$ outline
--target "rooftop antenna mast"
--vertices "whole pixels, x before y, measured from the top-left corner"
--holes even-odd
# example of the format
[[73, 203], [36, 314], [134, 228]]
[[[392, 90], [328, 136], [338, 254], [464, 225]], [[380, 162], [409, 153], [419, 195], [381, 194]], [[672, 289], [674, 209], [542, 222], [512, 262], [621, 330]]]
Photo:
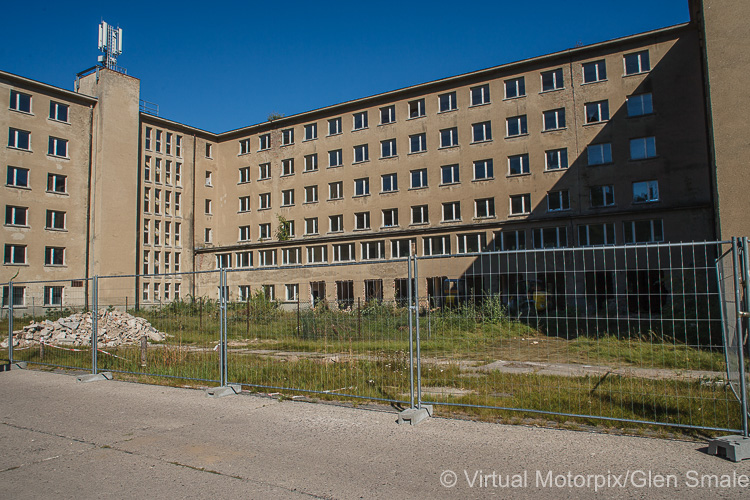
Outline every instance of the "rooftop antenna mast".
[[108, 24], [103, 20], [99, 26], [98, 48], [105, 54], [98, 57], [98, 61], [102, 66], [115, 71], [126, 73], [126, 69], [117, 67], [117, 58], [122, 52], [122, 29]]

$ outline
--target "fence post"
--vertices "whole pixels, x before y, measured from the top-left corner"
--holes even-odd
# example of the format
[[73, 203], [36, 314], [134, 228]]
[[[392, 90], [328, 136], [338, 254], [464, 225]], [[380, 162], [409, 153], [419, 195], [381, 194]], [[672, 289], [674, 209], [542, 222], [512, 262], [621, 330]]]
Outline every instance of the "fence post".
[[93, 293], [93, 308], [92, 331], [91, 339], [92, 355], [92, 374], [96, 375], [98, 371], [97, 361], [98, 363], [98, 313], [99, 309], [98, 304], [98, 276], [94, 276], [92, 285]]
[[[415, 309], [416, 325], [416, 361], [417, 383], [416, 387], [417, 393], [417, 409], [421, 409], [421, 359], [420, 336], [419, 300], [418, 258], [415, 254], [413, 262], [414, 262], [414, 267], [415, 295], [415, 301], [416, 305]], [[429, 309], [429, 303], [428, 305], [428, 311]]]
[[301, 325], [300, 306], [300, 300], [299, 293], [298, 291], [297, 304], [297, 336], [301, 335]]
[[[740, 382], [743, 437], [749, 438], [748, 419], [748, 412], [747, 391], [745, 375], [744, 355], [745, 353], [745, 332], [749, 329], [741, 327], [748, 325], [748, 312], [750, 312], [750, 298], [748, 291], [750, 272], [748, 268], [750, 261], [748, 254], [748, 238], [744, 237], [739, 241], [743, 251], [743, 258], [739, 268], [735, 259], [735, 281], [737, 284], [737, 270], [742, 268], [742, 281], [744, 292], [744, 311], [741, 311], [739, 307], [742, 303], [737, 299], [738, 312], [737, 317], [738, 322], [739, 350]], [[735, 287], [735, 294], [739, 300], [739, 287]]]
[[219, 317], [220, 323], [219, 325], [220, 329], [219, 334], [219, 346], [220, 380], [220, 386], [225, 386], [226, 382], [224, 378], [225, 354], [224, 329], [224, 305], [225, 295], [224, 286], [225, 272], [223, 268], [219, 272]]
[[13, 354], [13, 340], [14, 318], [14, 289], [12, 280], [9, 284], [8, 306], [9, 321], [8, 344], [8, 349], [9, 363], [12, 364], [14, 363]]
[[361, 338], [361, 302], [360, 297], [357, 297], [357, 327], [358, 337]]
[[246, 338], [249, 338], [250, 316], [250, 295], [248, 292], [248, 296], [246, 298]]
[[412, 256], [411, 251], [408, 258], [407, 286], [408, 300], [408, 319], [409, 341], [409, 363], [410, 385], [410, 408], [414, 408], [414, 368], [413, 345], [413, 303], [414, 295], [412, 279]]

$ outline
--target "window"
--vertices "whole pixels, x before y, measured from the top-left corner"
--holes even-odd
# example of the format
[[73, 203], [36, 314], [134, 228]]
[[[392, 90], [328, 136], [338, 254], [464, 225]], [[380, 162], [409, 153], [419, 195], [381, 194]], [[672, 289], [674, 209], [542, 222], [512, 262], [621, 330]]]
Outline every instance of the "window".
[[411, 183], [411, 189], [418, 189], [427, 187], [427, 169], [420, 169], [416, 170], [412, 170], [410, 173]]
[[64, 257], [65, 253], [65, 248], [61, 247], [45, 247], [45, 257], [44, 266], [65, 266], [65, 261]]
[[567, 148], [562, 149], [550, 150], [545, 152], [545, 157], [546, 163], [545, 168], [547, 171], [564, 169], [568, 169], [568, 161]]
[[361, 212], [359, 213], [355, 213], [355, 230], [363, 230], [370, 229], [370, 212]]
[[171, 196], [172, 192], [170, 191], [165, 191], [164, 208], [165, 215], [171, 215]]
[[281, 176], [287, 176], [294, 175], [294, 158], [289, 158], [281, 160]]
[[388, 140], [381, 141], [381, 158], [386, 158], [393, 157], [397, 156], [396, 139], [390, 139]]
[[354, 179], [354, 196], [362, 196], [369, 195], [369, 178]]
[[[181, 244], [181, 223], [177, 222], [175, 222], [174, 233], [174, 246], [180, 246]], [[177, 267], [177, 260], [175, 264]], [[175, 271], [177, 270], [176, 268]]]
[[[164, 226], [164, 233], [165, 245], [169, 246], [171, 243], [171, 222], [169, 221], [165, 221]], [[168, 256], [165, 260], [165, 263], [169, 262], [168, 261]], [[166, 256], [170, 255], [167, 252]]]
[[421, 205], [417, 206], [411, 206], [411, 223], [416, 225], [417, 224], [427, 224], [429, 221], [428, 209], [428, 205]]
[[287, 301], [298, 301], [299, 299], [298, 295], [299, 289], [299, 284], [285, 284], [286, 298]]
[[654, 220], [628, 221], [624, 222], [624, 239], [626, 244], [635, 243], [646, 243], [661, 242], [664, 240], [663, 231], [663, 223], [659, 218]]
[[27, 113], [31, 113], [31, 106], [32, 96], [30, 95], [13, 90], [10, 90], [10, 109]]
[[504, 81], [505, 93], [505, 98], [508, 99], [526, 96], [525, 89], [525, 80], [523, 76], [519, 78], [510, 79]]
[[[182, 136], [180, 135], [176, 135], [175, 154], [178, 157], [182, 157]], [[177, 290], [177, 286], [175, 286], [175, 298], [178, 298]]]
[[450, 202], [442, 203], [442, 222], [451, 222], [460, 221], [461, 219], [460, 202], [456, 201]]
[[323, 263], [327, 262], [327, 248], [324, 244], [320, 246], [310, 246], [306, 247], [307, 259], [307, 263]]
[[241, 184], [250, 182], [251, 170], [250, 166], [246, 167], [239, 168], [239, 183]]
[[492, 140], [491, 127], [491, 121], [472, 124], [472, 142], [481, 142], [488, 141]]
[[259, 164], [259, 180], [269, 179], [272, 176], [270, 175], [271, 169], [271, 164], [269, 163], [262, 163], [264, 164]]
[[460, 182], [459, 169], [458, 163], [453, 165], [447, 165], [441, 167], [441, 184], [444, 185], [456, 184]]
[[[154, 245], [160, 245], [161, 243], [160, 239], [161, 237], [161, 221], [159, 220], [155, 220], [154, 223]], [[157, 255], [156, 252], [155, 255]]]
[[416, 153], [423, 152], [427, 150], [426, 143], [426, 133], [419, 133], [421, 134], [416, 134], [409, 136], [410, 142], [410, 153]]
[[596, 144], [588, 146], [587, 148], [588, 166], [598, 165], [612, 163], [611, 143], [605, 143], [603, 144]]
[[204, 203], [205, 208], [205, 212], [203, 212], [207, 215], [211, 215], [212, 213], [212, 200], [210, 199], [205, 199], [205, 205]]
[[527, 174], [530, 172], [529, 163], [529, 154], [521, 154], [521, 155], [508, 156], [509, 175], [518, 175]]
[[239, 141], [240, 149], [238, 154], [242, 155], [250, 153], [250, 139], [244, 139]]
[[145, 157], [144, 168], [144, 180], [146, 181], [150, 181], [151, 177], [151, 159], [150, 155]]
[[542, 92], [552, 91], [555, 90], [562, 89], [564, 86], [563, 72], [562, 68], [544, 72], [541, 73], [542, 88]]
[[485, 199], [479, 199], [475, 200], [475, 217], [480, 219], [483, 218], [495, 218], [495, 211], [494, 198], [487, 198]]
[[[25, 305], [25, 287], [18, 286], [14, 286], [13, 288], [12, 305], [22, 307]], [[3, 286], [2, 297], [2, 307], [8, 307], [10, 303], [10, 286]]]
[[155, 188], [154, 193], [154, 213], [156, 214], [160, 214], [161, 210], [161, 204], [160, 200], [161, 190]]
[[457, 127], [440, 130], [440, 147], [443, 148], [458, 146], [458, 131]]
[[553, 227], [547, 228], [534, 229], [532, 232], [532, 238], [533, 248], [537, 249], [546, 248], [562, 248], [567, 247], [567, 233], [565, 227]]
[[391, 258], [403, 258], [408, 257], [411, 253], [411, 248], [416, 246], [416, 239], [401, 239], [397, 240], [391, 240]]
[[501, 243], [501, 249], [507, 251], [518, 250], [522, 250], [526, 248], [526, 233], [522, 230], [518, 230], [516, 231], [502, 231], [500, 235]]
[[259, 210], [270, 209], [271, 207], [271, 193], [263, 193], [259, 194]]
[[493, 166], [493, 159], [486, 159], [473, 162], [474, 170], [474, 180], [478, 180], [491, 179], [494, 177]]
[[646, 72], [650, 70], [649, 51], [643, 51], [624, 55], [624, 59], [625, 75], [631, 75]]
[[25, 150], [31, 150], [30, 136], [30, 132], [18, 129], [10, 128], [9, 133], [8, 147], [10, 147]]
[[282, 260], [281, 265], [296, 265], [301, 263], [301, 250], [298, 246], [294, 248], [286, 248], [281, 250]]
[[228, 253], [224, 254], [216, 254], [216, 268], [221, 269], [226, 269], [232, 267], [232, 255]]
[[[55, 230], [64, 230], [66, 227], [66, 212], [62, 211], [50, 210], [46, 210], [46, 224], [45, 228]], [[149, 222], [145, 219], [144, 223], [146, 224]], [[148, 239], [144, 237], [144, 240]], [[147, 244], [147, 241], [143, 242]]]
[[578, 241], [580, 246], [590, 246], [613, 245], [615, 244], [615, 228], [614, 224], [608, 223], [598, 224], [582, 225], [578, 226]]
[[[267, 267], [276, 265], [277, 254], [275, 250], [271, 249], [271, 250], [258, 250], [259, 260], [259, 266], [263, 267]], [[271, 288], [271, 298], [273, 298], [273, 288]], [[264, 285], [264, 288], [268, 286], [270, 285]]]
[[387, 124], [392, 123], [396, 121], [395, 112], [395, 105], [387, 106], [380, 109], [380, 124]]
[[365, 242], [361, 243], [361, 260], [378, 260], [386, 258], [385, 251], [385, 241], [379, 241]]
[[343, 198], [343, 182], [340, 181], [336, 182], [329, 183], [329, 200], [337, 200]]
[[631, 160], [636, 160], [656, 157], [655, 136], [641, 138], [633, 139], [630, 140], [630, 156]]
[[367, 144], [362, 145], [354, 146], [354, 163], [369, 161], [369, 148]]
[[[259, 226], [259, 240], [267, 240], [271, 238], [271, 223], [260, 223]], [[244, 235], [241, 234], [240, 240], [250, 240], [250, 235], [249, 226], [242, 226], [247, 228]], [[246, 238], [242, 238], [242, 236], [246, 236]], [[240, 232], [242, 233], [242, 227]]]
[[43, 300], [45, 306], [57, 306], [62, 305], [63, 286], [44, 286], [44, 296]]
[[423, 238], [423, 253], [425, 256], [440, 255], [450, 255], [451, 251], [450, 246], [450, 236], [432, 236]]
[[307, 186], [304, 188], [305, 198], [305, 203], [314, 203], [318, 202], [318, 185], [313, 185], [311, 186]]
[[284, 207], [290, 206], [294, 205], [294, 189], [290, 189], [286, 190], [282, 190], [282, 201], [281, 206]]
[[490, 93], [489, 84], [483, 85], [471, 88], [470, 91], [471, 105], [474, 106], [482, 105], [490, 103]]
[[313, 124], [308, 124], [304, 126], [304, 140], [307, 141], [317, 139], [317, 123], [311, 123]]
[[205, 186], [210, 187], [212, 187], [212, 172], [210, 171], [205, 171]]
[[318, 171], [318, 153], [307, 155], [304, 158], [304, 172]]
[[50, 101], [50, 109], [49, 118], [53, 120], [64, 122], [69, 122], [69, 106], [64, 104], [59, 103], [54, 101]]
[[249, 251], [236, 252], [236, 264], [238, 268], [248, 268], [252, 267], [252, 253], [253, 252]]
[[368, 114], [367, 110], [362, 112], [356, 113], [353, 116], [353, 130], [359, 130], [363, 129], [368, 128]]
[[659, 197], [658, 180], [648, 180], [650, 181], [633, 182], [632, 186], [633, 192], [633, 203], [646, 203], [659, 201]]
[[547, 198], [548, 212], [562, 211], [570, 209], [570, 199], [568, 190], [561, 190], [559, 191], [552, 191], [547, 193]]
[[409, 118], [416, 118], [420, 117], [425, 116], [425, 99], [424, 98], [420, 99], [408, 102], [408, 106]]
[[172, 162], [168, 160], [165, 163], [165, 183], [169, 185], [171, 185], [171, 166]]
[[585, 104], [585, 115], [586, 123], [596, 123], [606, 121], [610, 119], [608, 103], [607, 99], [602, 101], [594, 102]]
[[531, 205], [530, 194], [521, 194], [519, 195], [511, 195], [509, 199], [510, 201], [510, 215], [521, 215], [530, 213]]
[[343, 165], [342, 158], [342, 149], [334, 150], [328, 152], [329, 162], [329, 167], [339, 167]]
[[343, 232], [343, 215], [339, 214], [337, 215], [329, 216], [329, 232]]
[[291, 129], [286, 129], [282, 130], [282, 138], [281, 145], [284, 146], [294, 144], [294, 129], [289, 128]]
[[543, 113], [544, 131], [554, 130], [559, 129], [565, 128], [566, 124], [565, 117], [565, 108], [560, 108], [558, 109], [544, 111]]
[[354, 243], [345, 243], [343, 244], [336, 244], [332, 245], [333, 258], [333, 262], [355, 261], [355, 252]]
[[317, 216], [312, 218], [305, 218], [305, 234], [308, 235], [318, 234], [318, 220]]
[[486, 237], [484, 233], [472, 233], [468, 234], [461, 234], [457, 235], [457, 254], [476, 253], [480, 252], [486, 248]]
[[612, 206], [615, 204], [614, 193], [614, 189], [613, 185], [603, 185], [601, 186], [595, 186], [590, 189], [590, 202], [592, 208], [598, 208]]
[[627, 97], [627, 108], [628, 116], [631, 117], [647, 115], [653, 113], [652, 93], [646, 93], [644, 94], [635, 95]]
[[172, 152], [172, 140], [173, 134], [167, 131], [166, 136], [166, 147], [165, 154], [171, 156]]
[[383, 193], [389, 192], [393, 192], [398, 190], [397, 173], [386, 174], [381, 176], [381, 184]]
[[240, 196], [240, 212], [249, 212], [250, 210], [250, 197], [248, 196]]
[[606, 65], [605, 60], [601, 60], [582, 64], [583, 79], [583, 83], [591, 83], [605, 80], [607, 79], [606, 70]]
[[[156, 158], [155, 162], [154, 177], [154, 181], [157, 183], [161, 183], [161, 160], [160, 158]], [[208, 177], [207, 175], [207, 186], [210, 186], [210, 173]]]
[[21, 226], [27, 226], [28, 222], [28, 207], [20, 207], [16, 206], [6, 205], [6, 209], [5, 222], [6, 225]]
[[[29, 169], [11, 166], [7, 166], [6, 185], [16, 187], [29, 187]], [[63, 178], [63, 193], [64, 191], [64, 176], [59, 176]], [[48, 179], [48, 191], [49, 187], [49, 176]], [[49, 174], [51, 177], [53, 174]]]
[[152, 130], [150, 127], [146, 127], [145, 130], [145, 149], [147, 150], [151, 150], [151, 134]]
[[267, 150], [270, 149], [271, 145], [271, 137], [269, 133], [265, 134], [263, 134], [259, 136], [259, 151]]
[[182, 164], [176, 161], [175, 166], [175, 185], [177, 186], [181, 186], [181, 168]]
[[4, 251], [4, 264], [13, 264], [15, 265], [26, 264], [26, 245], [21, 245], [5, 244]]
[[340, 117], [328, 120], [328, 135], [337, 135], [342, 133], [342, 119]]
[[382, 218], [383, 222], [382, 227], [386, 228], [391, 227], [398, 227], [398, 209], [394, 208], [386, 209], [382, 210]]
[[507, 137], [511, 137], [528, 134], [527, 123], [527, 119], [526, 115], [519, 116], [507, 118], [506, 123], [506, 129]]
[[150, 188], [144, 188], [143, 210], [147, 213], [150, 211]]
[[148, 250], [144, 250], [143, 254], [142, 271], [144, 274], [148, 273], [149, 267], [149, 257], [150, 253]]
[[450, 92], [438, 96], [439, 104], [439, 112], [445, 112], [452, 111], [457, 109], [457, 102], [456, 98], [457, 96], [456, 92]]
[[204, 233], [204, 243], [212, 243], [212, 229], [210, 228], [205, 228]]

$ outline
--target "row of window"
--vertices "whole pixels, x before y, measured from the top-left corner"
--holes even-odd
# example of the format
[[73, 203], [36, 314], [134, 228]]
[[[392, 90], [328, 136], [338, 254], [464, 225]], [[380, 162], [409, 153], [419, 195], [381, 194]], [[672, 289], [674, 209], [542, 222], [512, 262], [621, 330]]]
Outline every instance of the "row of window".
[[[144, 148], [148, 151], [153, 151], [171, 156], [173, 155], [179, 158], [182, 158], [183, 136], [169, 132], [164, 133], [162, 130], [146, 127], [144, 137]], [[174, 141], [174, 152], [173, 149], [173, 139]]]
[[166, 246], [170, 246], [181, 247], [181, 223], [174, 221], [174, 229], [171, 221], [154, 220], [153, 222], [149, 219], [144, 219], [143, 226], [143, 245]]
[[[43, 291], [43, 306], [60, 306], [64, 304], [64, 286], [55, 285], [51, 286], [44, 286]], [[24, 286], [14, 286], [12, 301], [14, 307], [26, 307], [26, 302], [27, 288]], [[8, 307], [10, 303], [10, 286], [2, 286], [2, 307]]]
[[[24, 113], [33, 114], [32, 107], [32, 103], [33, 99], [31, 95], [14, 90], [10, 90], [10, 100], [9, 109], [12, 110]], [[51, 100], [49, 102], [49, 119], [52, 120], [62, 122], [69, 123], [69, 105]]]
[[[31, 151], [31, 133], [32, 132], [14, 128], [9, 128], [8, 147], [22, 150]], [[68, 140], [51, 136], [48, 136], [48, 155], [63, 158], [69, 158], [68, 153]]]
[[145, 302], [159, 302], [163, 301], [168, 302], [173, 300], [178, 302], [181, 298], [181, 283], [163, 283], [163, 289], [162, 287], [162, 283], [156, 282], [151, 283], [143, 282], [142, 285], [142, 300]]
[[[30, 189], [30, 171], [26, 168], [11, 166], [7, 166], [6, 179], [6, 186], [11, 187]], [[58, 194], [67, 194], [67, 176], [59, 174], [47, 173], [47, 192]]]
[[[4, 265], [24, 265], [28, 264], [28, 250], [26, 245], [14, 244], [5, 244], [4, 249]], [[65, 247], [60, 247], [46, 246], [44, 249], [44, 266], [65, 266], [66, 262], [65, 257], [66, 251]]]
[[[163, 190], [154, 188], [144, 187], [143, 210], [146, 213], [152, 213], [156, 215], [162, 215], [162, 207], [163, 209], [163, 215], [181, 217], [181, 209], [182, 193], [178, 191]], [[153, 201], [152, 198], [152, 191], [153, 193]]]
[[[244, 268], [328, 263], [406, 258], [412, 249], [418, 253], [417, 238], [398, 239], [366, 241], [358, 244], [353, 242], [278, 249], [245, 250], [232, 253], [216, 253], [216, 268]], [[527, 238], [530, 233], [532, 249], [564, 248], [569, 246], [567, 230], [565, 226], [524, 230], [499, 231], [494, 234], [494, 242], [489, 246], [484, 232], [455, 235], [455, 247], [452, 247], [452, 238], [447, 235], [421, 237], [421, 251], [423, 256], [429, 256], [476, 253], [495, 249], [502, 250], [527, 250]], [[664, 240], [662, 220], [627, 221], [623, 223], [622, 241], [627, 244], [660, 242]], [[578, 225], [578, 246], [615, 245], [616, 241], [614, 223]], [[386, 247], [390, 247], [390, 255], [386, 254]], [[257, 252], [257, 264], [252, 260]], [[359, 258], [355, 251], [359, 245]]]
[[[29, 228], [29, 207], [6, 205], [5, 210], [5, 225]], [[66, 230], [66, 212], [62, 211], [46, 209], [45, 229], [50, 230]]]
[[143, 259], [141, 272], [144, 274], [154, 273], [152, 274], [169, 273], [179, 273], [181, 269], [180, 264], [181, 252], [155, 251], [143, 250]]
[[164, 160], [164, 167], [162, 173], [162, 159], [157, 157], [153, 159], [154, 164], [152, 169], [152, 156], [146, 156], [144, 161], [143, 174], [144, 181], [149, 182], [153, 182], [157, 184], [161, 184], [163, 179], [164, 184], [169, 185], [173, 185], [177, 187], [182, 187], [181, 181], [182, 167], [182, 162], [174, 162], [174, 169], [172, 160]]

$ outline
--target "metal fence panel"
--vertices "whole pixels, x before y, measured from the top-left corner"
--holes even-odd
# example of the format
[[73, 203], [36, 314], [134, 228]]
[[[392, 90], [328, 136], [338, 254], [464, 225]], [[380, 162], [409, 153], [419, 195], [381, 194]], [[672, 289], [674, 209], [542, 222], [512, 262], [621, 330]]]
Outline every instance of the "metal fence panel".
[[678, 244], [513, 251], [418, 259], [420, 279], [418, 286], [421, 355], [421, 391], [424, 403], [462, 408], [466, 411], [513, 410], [528, 415], [540, 412], [563, 420], [569, 416], [734, 431], [740, 426], [737, 402], [724, 382], [726, 365], [721, 340], [721, 318], [714, 263], [720, 247], [715, 243]]

